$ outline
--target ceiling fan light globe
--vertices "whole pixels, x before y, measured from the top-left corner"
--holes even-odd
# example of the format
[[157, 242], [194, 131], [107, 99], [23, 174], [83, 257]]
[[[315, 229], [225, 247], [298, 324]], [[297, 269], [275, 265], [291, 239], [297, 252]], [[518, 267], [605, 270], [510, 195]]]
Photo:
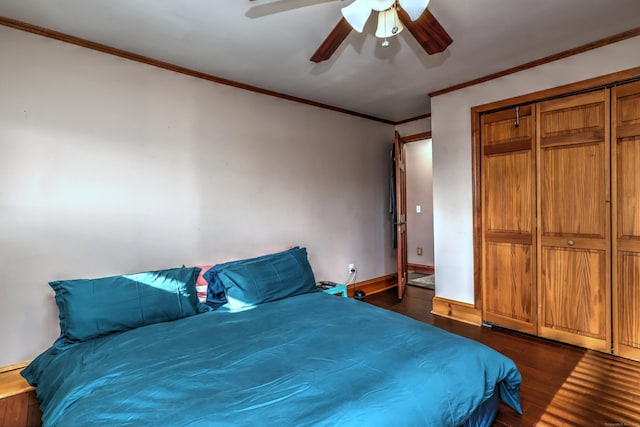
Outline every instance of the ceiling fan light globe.
[[386, 10], [390, 8], [395, 2], [395, 0], [367, 0], [369, 5], [370, 9], [381, 12]]
[[379, 38], [385, 38], [394, 36], [400, 33], [404, 28], [397, 14], [397, 10], [393, 8], [378, 13], [378, 24], [375, 36]]
[[400, 5], [407, 13], [412, 21], [414, 21], [418, 19], [426, 9], [430, 1], [431, 0], [399, 0]]
[[365, 24], [369, 17], [371, 13], [371, 9], [368, 2], [370, 0], [356, 0], [351, 4], [341, 9], [342, 14], [346, 21], [350, 24], [352, 28], [358, 32], [362, 32]]

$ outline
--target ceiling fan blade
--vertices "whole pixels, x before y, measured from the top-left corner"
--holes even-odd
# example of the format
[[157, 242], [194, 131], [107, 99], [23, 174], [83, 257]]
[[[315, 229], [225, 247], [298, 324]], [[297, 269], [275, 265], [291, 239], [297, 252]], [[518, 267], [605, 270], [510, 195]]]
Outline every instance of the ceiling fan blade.
[[[258, 18], [283, 12], [315, 5], [337, 1], [338, 0], [278, 0], [267, 3], [254, 5], [246, 12], [246, 16], [250, 18]], [[255, 0], [250, 0], [248, 1], [252, 2]]]
[[400, 20], [406, 28], [429, 55], [442, 52], [454, 41], [428, 9], [415, 21], [412, 21], [408, 14], [402, 8], [398, 8], [398, 13]]
[[330, 33], [310, 59], [312, 61], [318, 63], [326, 60], [330, 58], [340, 45], [344, 41], [351, 31], [352, 29], [351, 25], [347, 22], [345, 18], [341, 18], [338, 23]]

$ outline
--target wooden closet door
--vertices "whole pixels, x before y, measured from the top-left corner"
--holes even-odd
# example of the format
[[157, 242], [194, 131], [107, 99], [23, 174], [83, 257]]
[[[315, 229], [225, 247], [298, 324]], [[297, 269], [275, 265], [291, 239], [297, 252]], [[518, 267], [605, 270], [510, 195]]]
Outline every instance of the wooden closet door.
[[539, 332], [540, 336], [607, 352], [611, 351], [611, 289], [610, 190], [609, 89], [567, 97], [539, 104], [537, 122], [539, 173], [539, 287]]
[[614, 212], [618, 213], [614, 217], [613, 266], [614, 284], [613, 288], [614, 334], [614, 352], [619, 355], [640, 361], [640, 81], [614, 88], [612, 96], [613, 101], [612, 110], [613, 145], [612, 149], [614, 186]]
[[533, 106], [482, 115], [482, 155], [481, 162], [482, 184], [482, 270], [483, 320], [530, 333], [536, 333], [535, 227], [535, 166]]

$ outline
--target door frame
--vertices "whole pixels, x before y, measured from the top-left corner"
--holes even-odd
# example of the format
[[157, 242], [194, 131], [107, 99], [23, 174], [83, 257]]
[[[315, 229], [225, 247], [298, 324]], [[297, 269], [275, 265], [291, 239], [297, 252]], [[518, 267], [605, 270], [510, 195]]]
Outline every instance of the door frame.
[[[397, 274], [398, 298], [401, 300], [403, 296], [405, 283], [407, 278], [407, 271], [403, 271], [407, 268], [408, 259], [407, 254], [407, 241], [406, 236], [402, 242], [399, 232], [399, 228], [396, 223], [397, 230], [396, 233], [398, 241], [397, 254], [398, 259]], [[396, 130], [394, 140], [394, 150], [396, 150], [396, 145], [400, 140], [403, 153], [402, 159], [405, 160], [404, 151], [403, 147], [407, 144], [432, 138], [432, 133], [431, 131], [408, 135], [404, 137]], [[396, 203], [396, 211], [405, 213], [404, 224], [402, 225], [406, 231], [407, 226], [406, 221], [407, 206], [406, 199], [406, 195], [400, 198], [398, 180], [397, 152], [396, 154], [396, 181], [395, 185]], [[405, 176], [404, 190], [406, 193], [406, 169]], [[403, 248], [399, 243], [403, 243]]]

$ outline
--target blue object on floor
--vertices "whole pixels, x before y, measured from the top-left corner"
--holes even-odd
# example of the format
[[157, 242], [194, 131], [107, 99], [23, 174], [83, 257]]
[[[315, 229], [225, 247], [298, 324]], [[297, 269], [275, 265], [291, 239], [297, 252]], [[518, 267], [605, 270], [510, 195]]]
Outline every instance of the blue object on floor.
[[342, 293], [342, 295], [345, 299], [348, 297], [347, 293], [347, 289], [346, 285], [342, 284], [335, 284], [337, 285], [331, 287], [327, 289], [323, 289], [323, 292], [334, 295]]

